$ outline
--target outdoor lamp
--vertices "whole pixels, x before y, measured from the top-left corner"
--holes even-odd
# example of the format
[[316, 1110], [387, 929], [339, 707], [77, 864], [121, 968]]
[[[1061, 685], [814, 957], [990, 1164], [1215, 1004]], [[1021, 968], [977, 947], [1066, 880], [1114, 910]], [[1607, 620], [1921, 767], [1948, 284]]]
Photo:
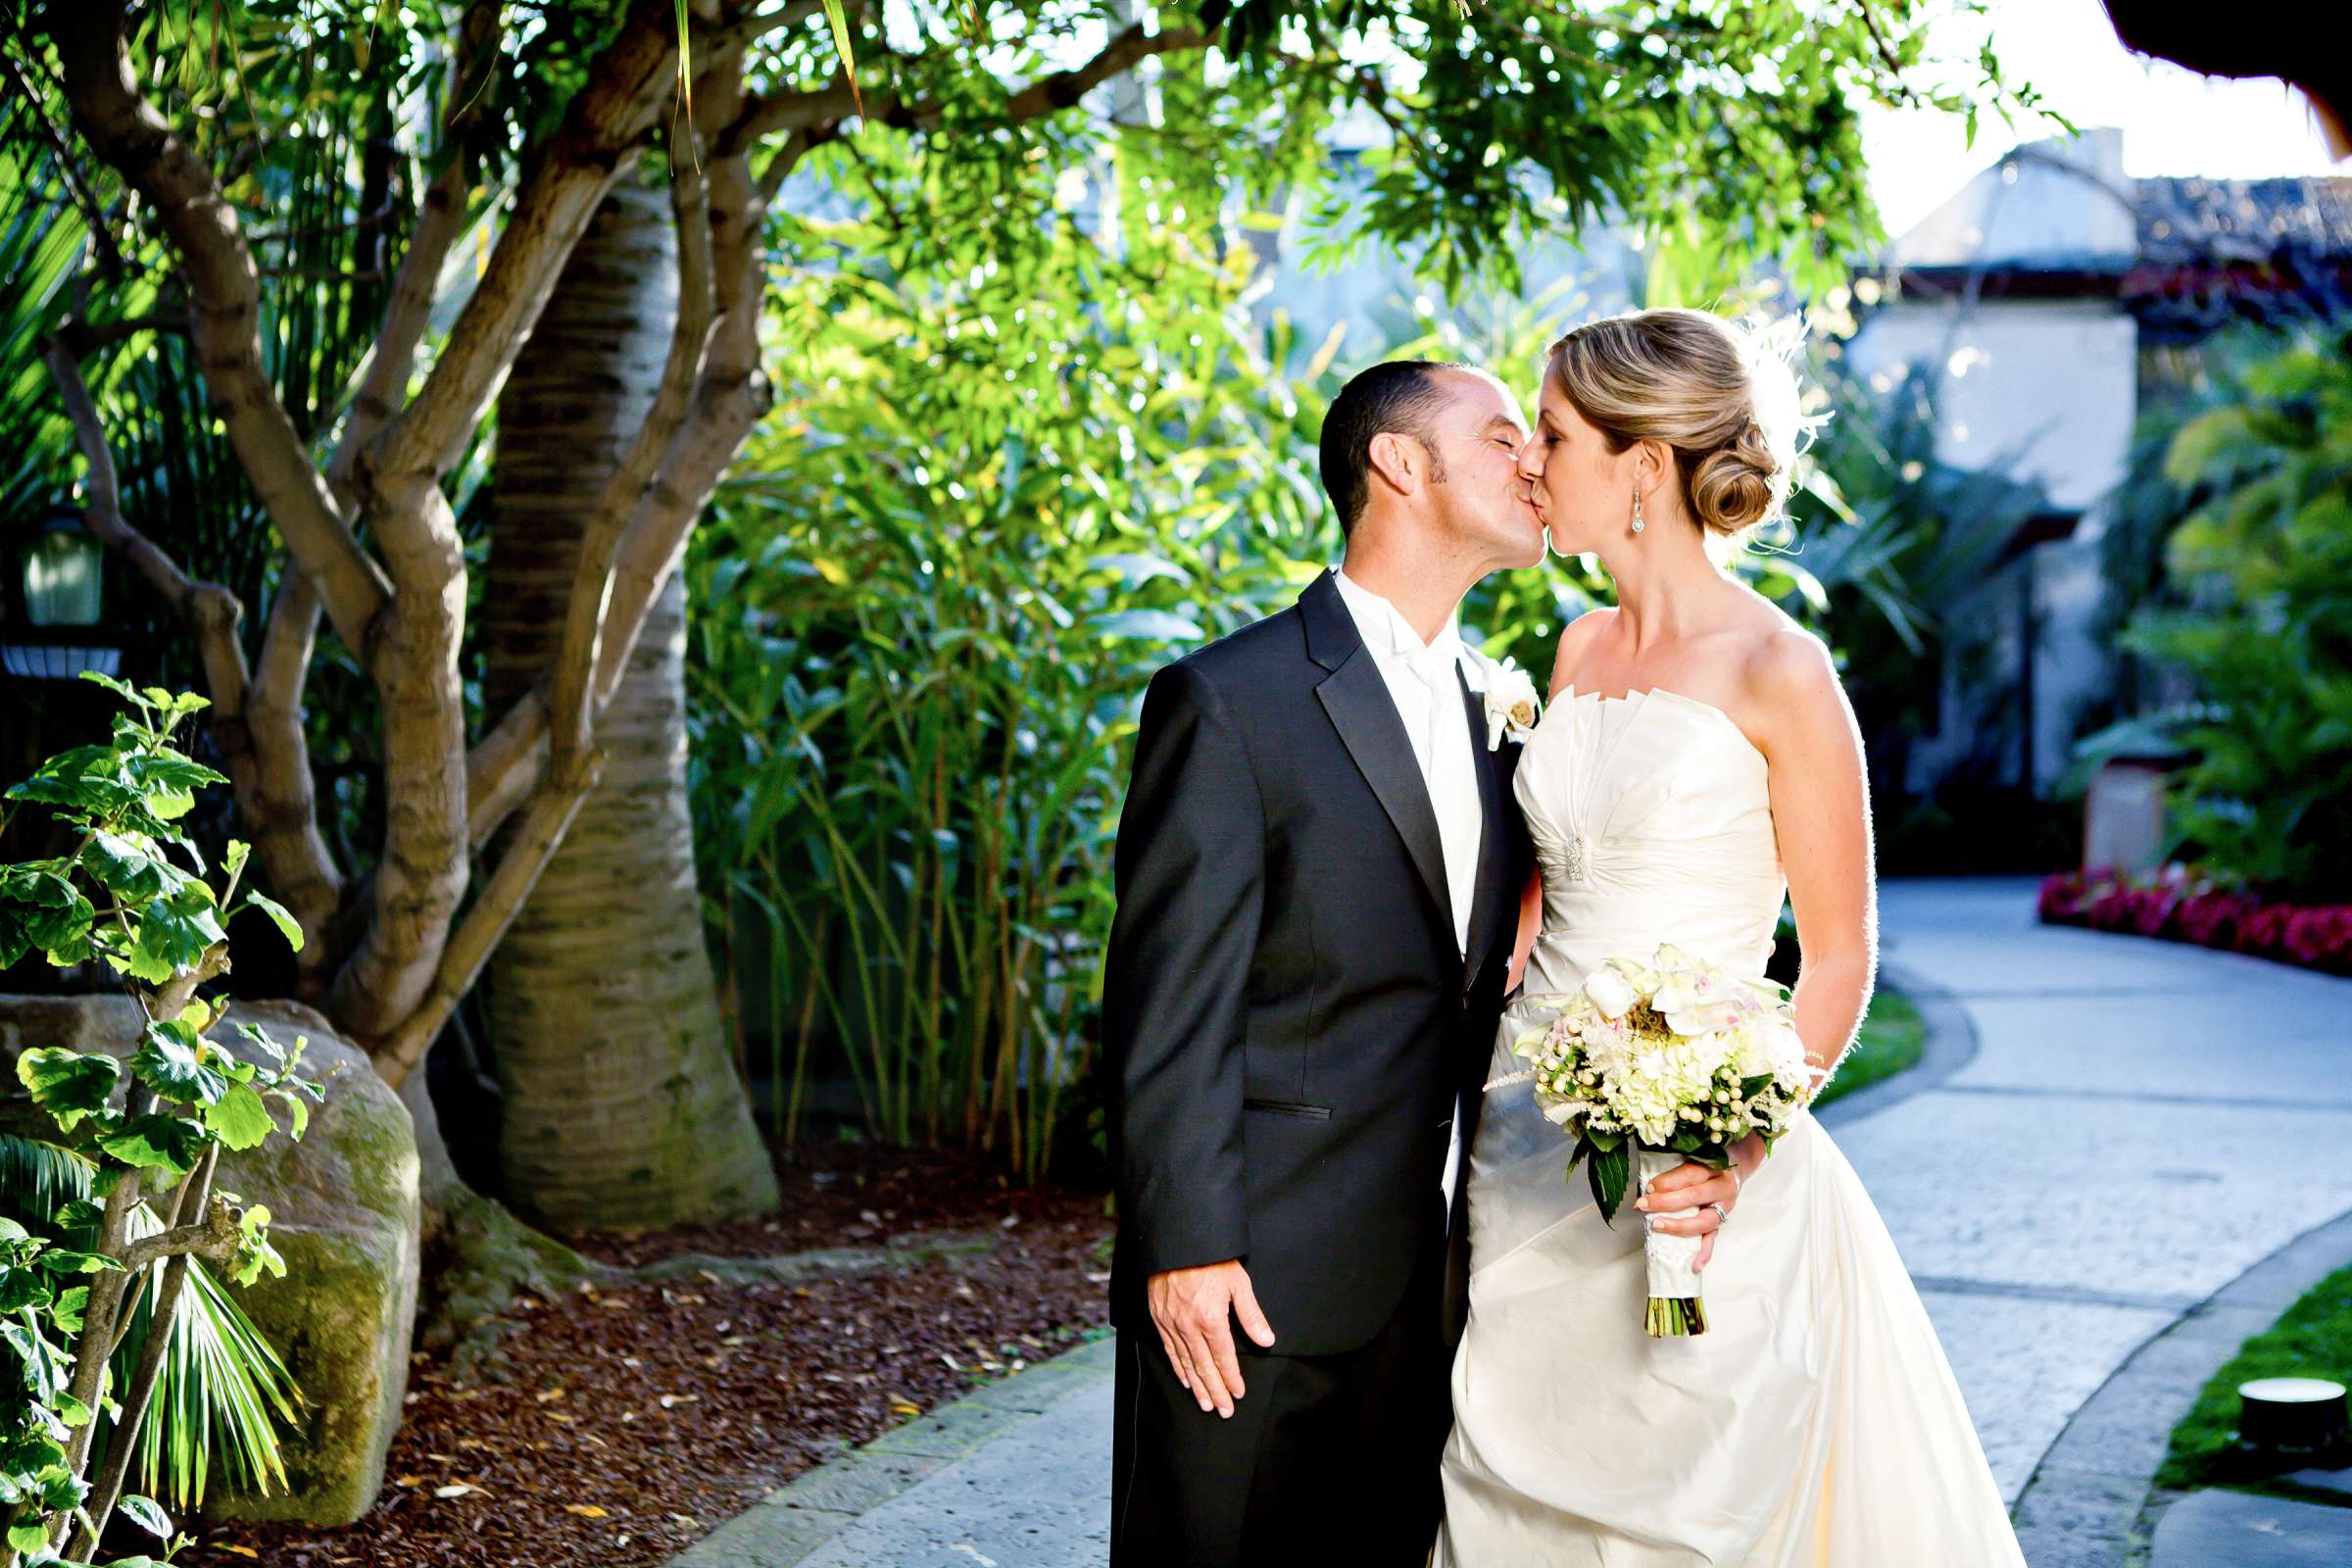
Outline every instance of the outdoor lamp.
[[34, 626], [83, 627], [96, 625], [100, 620], [104, 546], [86, 530], [77, 512], [62, 508], [53, 511], [38, 528], [23, 559], [23, 600], [27, 621]]
[[2304, 1377], [2275, 1377], [2252, 1380], [2240, 1386], [2241, 1411], [2238, 1435], [2250, 1448], [2284, 1457], [2331, 1452], [2341, 1445], [2347, 1434], [2347, 1391], [2343, 1384], [2327, 1379]]
[[0, 669], [11, 675], [33, 679], [70, 680], [88, 670], [117, 674], [123, 652], [118, 648], [73, 646], [84, 639], [74, 634], [98, 625], [102, 617], [104, 544], [87, 530], [77, 510], [60, 503], [28, 530], [19, 552], [19, 606], [5, 619], [6, 640], [0, 643]]

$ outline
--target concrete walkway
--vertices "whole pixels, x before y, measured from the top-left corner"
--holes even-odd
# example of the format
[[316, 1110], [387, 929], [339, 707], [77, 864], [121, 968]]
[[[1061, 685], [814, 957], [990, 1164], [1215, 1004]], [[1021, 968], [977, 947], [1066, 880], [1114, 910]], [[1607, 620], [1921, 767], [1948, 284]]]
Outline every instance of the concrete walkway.
[[[1882, 905], [1888, 966], [1958, 1010], [1937, 1054], [1898, 1098], [1875, 1094], [1830, 1124], [1878, 1202], [1936, 1322], [2004, 1494], [2015, 1504], [2033, 1568], [2115, 1560], [2119, 1534], [2137, 1515], [2161, 1439], [2197, 1386], [2243, 1334], [2236, 1320], [2194, 1334], [2208, 1300], [2264, 1260], [2300, 1278], [2330, 1264], [2313, 1249], [2343, 1248], [2352, 1229], [2327, 1224], [2352, 1208], [2352, 1166], [2328, 1154], [2352, 1142], [2352, 982], [2180, 946], [2037, 925], [2031, 882], [2010, 879], [1888, 885]], [[1106, 1344], [1027, 1373], [788, 1487], [674, 1562], [674, 1568], [994, 1563], [1004, 1568], [1075, 1568], [1103, 1561], [1108, 1507], [1109, 1364]], [[2141, 1383], [2113, 1431], [2069, 1424], [2129, 1361]], [[1974, 1034], [1974, 1054], [1952, 1048], [1952, 1034]], [[2156, 1357], [2177, 1343], [2196, 1353]]]

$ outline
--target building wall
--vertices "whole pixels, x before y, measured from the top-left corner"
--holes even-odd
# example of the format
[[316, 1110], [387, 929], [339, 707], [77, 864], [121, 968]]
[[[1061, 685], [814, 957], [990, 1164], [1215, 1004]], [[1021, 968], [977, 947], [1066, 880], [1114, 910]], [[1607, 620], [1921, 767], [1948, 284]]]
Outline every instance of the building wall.
[[1848, 361], [1864, 375], [1891, 374], [1905, 365], [1941, 368], [1936, 385], [1939, 459], [1957, 466], [1997, 471], [2041, 483], [2057, 511], [2086, 512], [2124, 476], [2136, 411], [2137, 332], [2132, 318], [2107, 300], [1928, 302], [1903, 299], [1873, 312], [1847, 350]]

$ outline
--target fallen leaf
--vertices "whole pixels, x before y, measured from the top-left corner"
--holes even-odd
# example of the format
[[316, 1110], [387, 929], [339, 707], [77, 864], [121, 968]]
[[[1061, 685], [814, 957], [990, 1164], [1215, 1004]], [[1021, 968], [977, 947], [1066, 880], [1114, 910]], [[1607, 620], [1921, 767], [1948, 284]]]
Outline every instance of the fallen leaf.
[[466, 1483], [455, 1483], [434, 1489], [434, 1497], [442, 1499], [451, 1499], [461, 1497], [480, 1492], [482, 1488]]
[[609, 1517], [607, 1510], [598, 1505], [573, 1503], [565, 1505], [565, 1511], [584, 1518], [597, 1519]]

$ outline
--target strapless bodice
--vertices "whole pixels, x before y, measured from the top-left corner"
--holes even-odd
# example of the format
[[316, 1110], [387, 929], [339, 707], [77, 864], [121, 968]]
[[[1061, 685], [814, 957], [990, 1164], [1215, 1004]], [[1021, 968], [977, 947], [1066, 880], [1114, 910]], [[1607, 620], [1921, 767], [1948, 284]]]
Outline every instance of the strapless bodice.
[[1708, 704], [1660, 689], [1610, 699], [1570, 689], [1555, 703], [1526, 744], [1513, 786], [1541, 859], [1544, 920], [1525, 988], [1529, 996], [1574, 990], [1588, 971], [1611, 957], [1645, 958], [1666, 941], [1740, 974], [1759, 975], [1768, 956], [1786, 888], [1771, 812], [1767, 761], [1729, 715]]

